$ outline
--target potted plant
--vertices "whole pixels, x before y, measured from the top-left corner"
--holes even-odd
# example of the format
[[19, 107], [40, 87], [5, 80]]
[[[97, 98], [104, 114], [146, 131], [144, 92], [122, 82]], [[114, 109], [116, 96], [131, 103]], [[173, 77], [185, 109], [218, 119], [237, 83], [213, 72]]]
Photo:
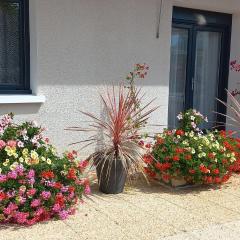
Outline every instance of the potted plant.
[[[92, 160], [96, 168], [100, 191], [113, 194], [121, 193], [123, 191], [128, 174], [138, 172], [144, 173], [144, 168], [145, 164], [143, 158], [143, 150], [142, 146], [138, 144], [140, 138], [142, 128], [144, 127], [150, 115], [156, 108], [147, 109], [152, 102], [141, 107], [140, 102], [141, 100], [140, 91], [135, 92], [133, 101], [131, 89], [127, 88], [120, 84], [117, 91], [113, 86], [112, 90], [107, 90], [106, 96], [100, 95], [104, 106], [105, 113], [104, 120], [91, 113], [81, 112], [92, 120], [92, 122], [88, 129], [77, 128], [79, 127], [68, 128], [67, 130], [75, 131], [94, 132], [92, 136], [87, 139], [88, 145], [98, 145], [99, 149], [89, 156], [89, 160]], [[99, 140], [99, 136], [103, 136], [100, 143]], [[135, 105], [139, 106], [137, 109]]]
[[180, 128], [171, 130], [166, 128], [163, 133], [157, 134], [151, 150], [144, 158], [148, 166], [146, 170], [149, 176], [174, 186], [189, 184], [220, 184], [227, 181], [236, 167], [236, 162], [239, 157], [239, 151], [237, 151], [237, 141], [228, 132], [215, 130], [202, 133], [198, 126], [202, 121], [207, 120], [201, 113], [191, 109], [178, 115], [178, 118], [180, 122]]

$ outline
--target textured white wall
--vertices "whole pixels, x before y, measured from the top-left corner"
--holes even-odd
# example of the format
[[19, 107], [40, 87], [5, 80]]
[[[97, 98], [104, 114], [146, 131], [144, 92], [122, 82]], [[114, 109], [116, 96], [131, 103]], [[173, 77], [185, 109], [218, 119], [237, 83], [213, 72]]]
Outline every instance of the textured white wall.
[[63, 129], [68, 126], [82, 125], [83, 117], [78, 110], [90, 110], [96, 113], [101, 114], [100, 101], [96, 92], [105, 85], [119, 82], [124, 79], [135, 63], [149, 63], [150, 71], [146, 80], [140, 82], [147, 94], [148, 98], [157, 97], [155, 105], [162, 105], [150, 121], [159, 124], [166, 124], [167, 119], [168, 87], [170, 49], [171, 19], [171, 2], [165, 2], [161, 24], [161, 38], [156, 40], [156, 29], [159, 7], [159, 0], [120, 0], [67, 0], [30, 0], [31, 48], [31, 78], [32, 88], [35, 93], [45, 95], [47, 100], [43, 105], [0, 105], [0, 113], [12, 111], [16, 113], [19, 120], [33, 118], [48, 128], [48, 133], [55, 144], [62, 149], [70, 142], [83, 138], [75, 134], [66, 133]]
[[191, 7], [228, 12], [236, 11], [236, 1], [222, 0], [215, 1], [181, 0], [176, 1], [164, 0], [160, 30], [160, 38], [156, 39], [156, 30], [160, 0], [68, 0], [30, 0], [31, 50], [31, 85], [34, 93], [45, 95], [47, 100], [43, 105], [32, 104], [0, 105], [0, 113], [15, 112], [18, 120], [29, 119], [36, 119], [39, 123], [48, 128], [48, 135], [60, 149], [64, 149], [69, 143], [83, 138], [85, 136], [64, 132], [64, 128], [70, 126], [82, 126], [84, 118], [78, 110], [91, 110], [100, 115], [102, 109], [97, 93], [105, 85], [120, 82], [131, 69], [134, 63], [145, 62], [150, 65], [150, 71], [147, 79], [140, 82], [149, 99], [157, 96], [156, 104], [161, 106], [151, 119], [151, 123], [160, 124], [167, 124], [167, 118], [170, 51], [171, 23], [172, 5]]

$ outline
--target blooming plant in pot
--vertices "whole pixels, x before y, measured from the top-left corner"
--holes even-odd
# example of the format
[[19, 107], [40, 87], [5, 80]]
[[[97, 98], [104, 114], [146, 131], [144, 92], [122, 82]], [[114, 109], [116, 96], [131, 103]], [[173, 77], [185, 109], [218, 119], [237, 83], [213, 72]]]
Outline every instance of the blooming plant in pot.
[[[92, 120], [88, 130], [76, 127], [72, 128], [68, 128], [68, 130], [89, 132], [94, 133], [90, 138], [86, 140], [91, 145], [98, 145], [99, 150], [95, 152], [89, 157], [93, 162], [96, 167], [100, 192], [115, 194], [123, 191], [128, 174], [138, 172], [144, 172], [144, 166], [145, 164], [142, 157], [143, 149], [138, 143], [141, 133], [142, 128], [144, 127], [150, 115], [156, 108], [148, 108], [152, 101], [142, 107], [135, 109], [135, 104], [140, 104], [140, 91], [136, 92], [134, 102], [131, 97], [131, 90], [127, 89], [120, 85], [117, 90], [113, 87], [110, 91], [108, 88], [106, 96], [100, 95], [104, 106], [105, 114], [104, 119], [102, 119], [92, 113], [84, 112], [83, 113]], [[99, 136], [103, 136], [102, 143], [99, 140]]]
[[44, 129], [38, 126], [33, 122], [25, 122], [21, 124], [13, 124], [13, 114], [3, 116], [0, 122], [0, 223], [13, 223], [31, 225], [41, 221], [45, 221], [53, 218], [58, 219], [65, 219], [71, 214], [75, 212], [77, 202], [81, 199], [84, 192], [89, 192], [89, 184], [83, 173], [84, 169], [87, 165], [87, 162], [81, 162], [77, 161], [77, 152], [66, 152], [63, 156], [59, 156], [56, 152], [55, 148], [49, 143], [49, 139], [43, 136]]
[[173, 185], [174, 180], [178, 179], [182, 179], [189, 184], [219, 184], [227, 181], [230, 177], [236, 161], [239, 156], [239, 153], [235, 151], [234, 145], [237, 143], [229, 134], [223, 131], [214, 130], [213, 132], [202, 133], [197, 124], [201, 124], [202, 121], [207, 120], [198, 112], [192, 109], [178, 115], [181, 128], [172, 130], [166, 129], [163, 133], [155, 135], [155, 140], [148, 158], [144, 158], [148, 160], [148, 167], [146, 171], [150, 176], [159, 178], [165, 182], [171, 183]]

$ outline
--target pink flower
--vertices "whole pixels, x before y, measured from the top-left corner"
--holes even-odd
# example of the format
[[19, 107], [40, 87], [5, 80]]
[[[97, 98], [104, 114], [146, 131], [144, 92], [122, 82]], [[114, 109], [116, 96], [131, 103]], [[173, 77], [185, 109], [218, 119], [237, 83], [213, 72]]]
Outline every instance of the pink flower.
[[61, 220], [63, 220], [67, 219], [68, 215], [69, 215], [68, 212], [69, 211], [63, 210], [59, 212], [59, 216]]
[[54, 212], [58, 212], [62, 209], [61, 208], [60, 204], [56, 203], [56, 205], [55, 203], [52, 209]]
[[38, 216], [42, 215], [44, 213], [44, 209], [45, 208], [41, 207], [39, 208], [35, 211], [35, 215]]
[[38, 207], [41, 203], [40, 199], [34, 199], [31, 203], [31, 207], [36, 208], [34, 207]]
[[9, 175], [7, 175], [9, 179], [17, 179], [17, 177], [18, 175], [16, 171], [12, 171], [7, 174]]
[[86, 185], [84, 191], [85, 194], [87, 195], [91, 194], [91, 190], [89, 185]]
[[7, 176], [5, 175], [1, 175], [0, 173], [0, 183], [3, 183], [7, 181]]
[[0, 149], [3, 149], [6, 145], [6, 143], [2, 140], [0, 140]]
[[15, 140], [10, 140], [7, 142], [7, 146], [12, 147], [10, 148], [16, 147], [17, 143]]
[[30, 178], [28, 179], [33, 178], [35, 177], [35, 172], [32, 168], [31, 171], [30, 169], [27, 175], [27, 178]]
[[15, 215], [15, 217], [17, 221], [17, 223], [22, 224], [26, 222], [27, 222], [27, 218], [29, 215], [29, 213], [21, 212], [17, 212]]
[[48, 200], [51, 196], [51, 192], [47, 191], [43, 191], [41, 194], [41, 196], [44, 200]]
[[31, 197], [36, 193], [36, 189], [32, 188], [33, 189], [29, 189], [27, 192], [27, 196], [29, 197]]

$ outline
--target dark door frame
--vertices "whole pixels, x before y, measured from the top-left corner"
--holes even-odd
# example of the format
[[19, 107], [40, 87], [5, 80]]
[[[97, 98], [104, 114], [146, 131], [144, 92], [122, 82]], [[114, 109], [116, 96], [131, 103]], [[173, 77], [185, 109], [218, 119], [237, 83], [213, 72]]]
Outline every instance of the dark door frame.
[[[185, 103], [185, 109], [192, 108], [193, 104], [193, 82], [195, 70], [196, 40], [197, 32], [207, 30], [207, 31], [220, 32], [222, 35], [221, 45], [220, 66], [219, 72], [218, 95], [219, 96], [215, 96], [225, 102], [227, 101], [227, 94], [225, 89], [228, 88], [229, 66], [230, 57], [231, 37], [232, 19], [232, 15], [223, 13], [205, 11], [201, 10], [192, 9], [177, 7], [173, 7], [172, 27], [187, 29], [189, 34], [188, 45], [188, 53], [186, 74]], [[226, 107], [218, 101], [217, 103], [217, 112], [224, 114], [226, 114]], [[217, 122], [226, 123], [226, 118], [225, 116], [217, 114]], [[204, 24], [199, 20], [203, 20], [206, 22]], [[220, 129], [224, 129], [225, 127], [221, 125]]]

